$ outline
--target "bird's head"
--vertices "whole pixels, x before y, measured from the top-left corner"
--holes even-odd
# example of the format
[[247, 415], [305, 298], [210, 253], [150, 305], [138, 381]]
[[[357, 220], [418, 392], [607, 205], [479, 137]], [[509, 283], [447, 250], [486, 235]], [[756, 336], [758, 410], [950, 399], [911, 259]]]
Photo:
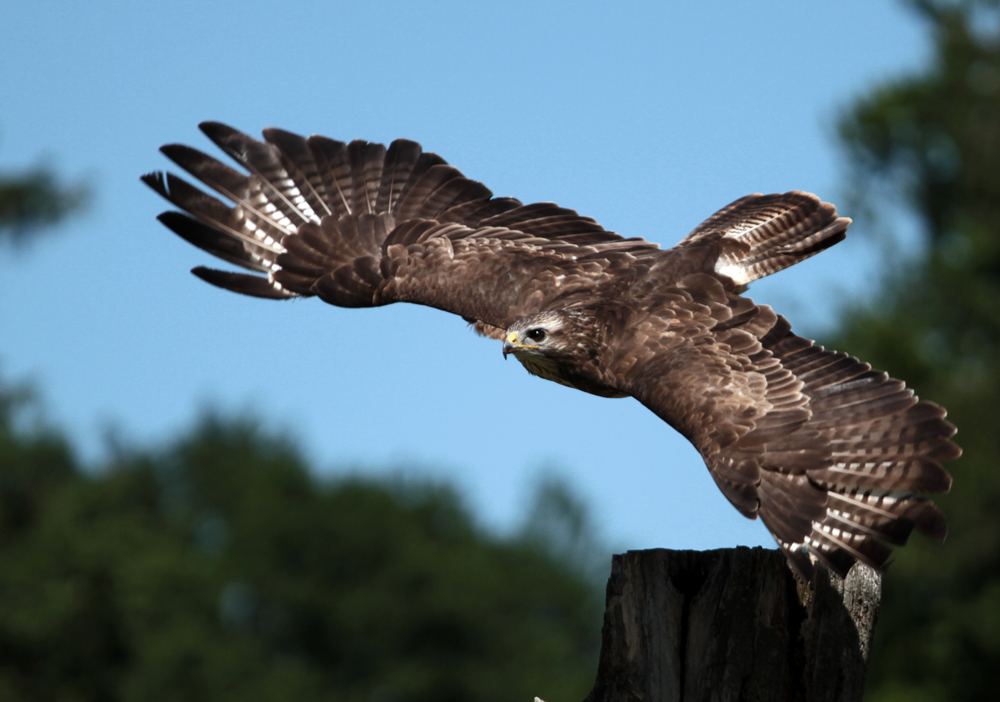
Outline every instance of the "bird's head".
[[594, 363], [599, 357], [600, 330], [595, 326], [593, 316], [586, 309], [564, 308], [558, 311], [549, 311], [536, 314], [518, 321], [507, 329], [503, 347], [504, 357], [513, 353], [529, 373], [561, 384], [605, 397], [626, 397], [617, 388], [606, 385], [600, 376], [595, 374]]
[[503, 345], [503, 353], [505, 358], [512, 353], [520, 360], [544, 357], [555, 359], [565, 355], [570, 346], [566, 317], [556, 312], [543, 312], [520, 320], [509, 327]]

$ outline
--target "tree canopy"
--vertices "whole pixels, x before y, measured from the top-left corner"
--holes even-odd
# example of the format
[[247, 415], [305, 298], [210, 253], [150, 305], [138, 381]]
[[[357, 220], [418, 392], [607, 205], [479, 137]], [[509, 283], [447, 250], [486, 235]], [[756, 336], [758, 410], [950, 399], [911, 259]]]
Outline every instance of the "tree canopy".
[[6, 241], [21, 245], [43, 228], [56, 224], [70, 214], [81, 210], [89, 200], [90, 192], [83, 182], [70, 185], [62, 184], [50, 168], [41, 165], [20, 173], [0, 173], [0, 243]]
[[[65, 443], [53, 433], [16, 431], [18, 411], [8, 398], [0, 420], [0, 699], [37, 700], [433, 700], [582, 699], [592, 686], [598, 652], [602, 602], [593, 583], [552, 552], [527, 539], [491, 537], [479, 529], [451, 489], [423, 483], [378, 483], [360, 479], [318, 480], [289, 442], [263, 434], [251, 423], [206, 417], [195, 430], [165, 450], [125, 452], [94, 473], [81, 471]], [[563, 495], [548, 500], [557, 511]]]

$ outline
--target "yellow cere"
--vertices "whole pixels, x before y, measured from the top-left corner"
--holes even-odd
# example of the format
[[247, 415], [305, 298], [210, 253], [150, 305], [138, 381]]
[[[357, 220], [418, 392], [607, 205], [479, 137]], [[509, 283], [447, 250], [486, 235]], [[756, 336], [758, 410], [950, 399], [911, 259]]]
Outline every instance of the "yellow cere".
[[506, 341], [512, 344], [518, 344], [518, 336], [516, 332], [512, 332], [506, 337]]

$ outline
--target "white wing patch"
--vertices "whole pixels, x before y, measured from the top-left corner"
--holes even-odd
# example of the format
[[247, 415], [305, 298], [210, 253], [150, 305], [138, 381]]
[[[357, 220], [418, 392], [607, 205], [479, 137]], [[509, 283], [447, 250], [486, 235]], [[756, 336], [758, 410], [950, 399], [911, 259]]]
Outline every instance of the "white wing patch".
[[714, 269], [715, 273], [719, 275], [725, 276], [733, 280], [734, 284], [738, 286], [748, 284], [758, 277], [751, 274], [740, 262], [728, 257], [720, 257], [716, 262]]

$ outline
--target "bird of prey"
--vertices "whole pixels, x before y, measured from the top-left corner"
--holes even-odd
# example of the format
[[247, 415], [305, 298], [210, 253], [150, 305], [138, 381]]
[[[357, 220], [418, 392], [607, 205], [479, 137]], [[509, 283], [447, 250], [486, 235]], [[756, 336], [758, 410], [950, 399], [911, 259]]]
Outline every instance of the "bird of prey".
[[200, 129], [246, 171], [237, 170], [195, 149], [174, 143], [160, 149], [167, 157], [231, 203], [223, 202], [172, 174], [150, 173], [142, 180], [183, 212], [165, 211], [158, 219], [180, 237], [250, 274], [199, 267], [191, 272], [213, 285], [251, 296], [278, 299], [315, 296], [336, 306], [358, 308], [408, 301], [459, 314], [481, 334], [496, 339], [534, 375], [605, 398], [632, 396], [695, 444], [722, 493], [747, 518], [761, 518], [796, 572], [810, 580], [820, 564], [842, 575], [858, 560], [882, 570], [894, 546], [905, 544], [913, 529], [941, 541], [948, 530], [943, 514], [922, 493], [947, 492], [952, 479], [939, 462], [960, 456], [943, 408], [918, 398], [901, 382], [848, 355], [828, 350], [794, 334], [785, 318], [741, 295], [747, 284], [806, 259], [843, 240], [850, 220], [838, 216], [834, 206], [804, 192], [745, 196], [715, 213], [671, 249], [606, 231], [596, 221], [551, 203], [524, 204], [513, 198], [498, 196], [413, 141], [397, 140], [388, 147], [359, 140], [347, 143], [268, 128], [261, 142], [221, 123], [205, 122]]

